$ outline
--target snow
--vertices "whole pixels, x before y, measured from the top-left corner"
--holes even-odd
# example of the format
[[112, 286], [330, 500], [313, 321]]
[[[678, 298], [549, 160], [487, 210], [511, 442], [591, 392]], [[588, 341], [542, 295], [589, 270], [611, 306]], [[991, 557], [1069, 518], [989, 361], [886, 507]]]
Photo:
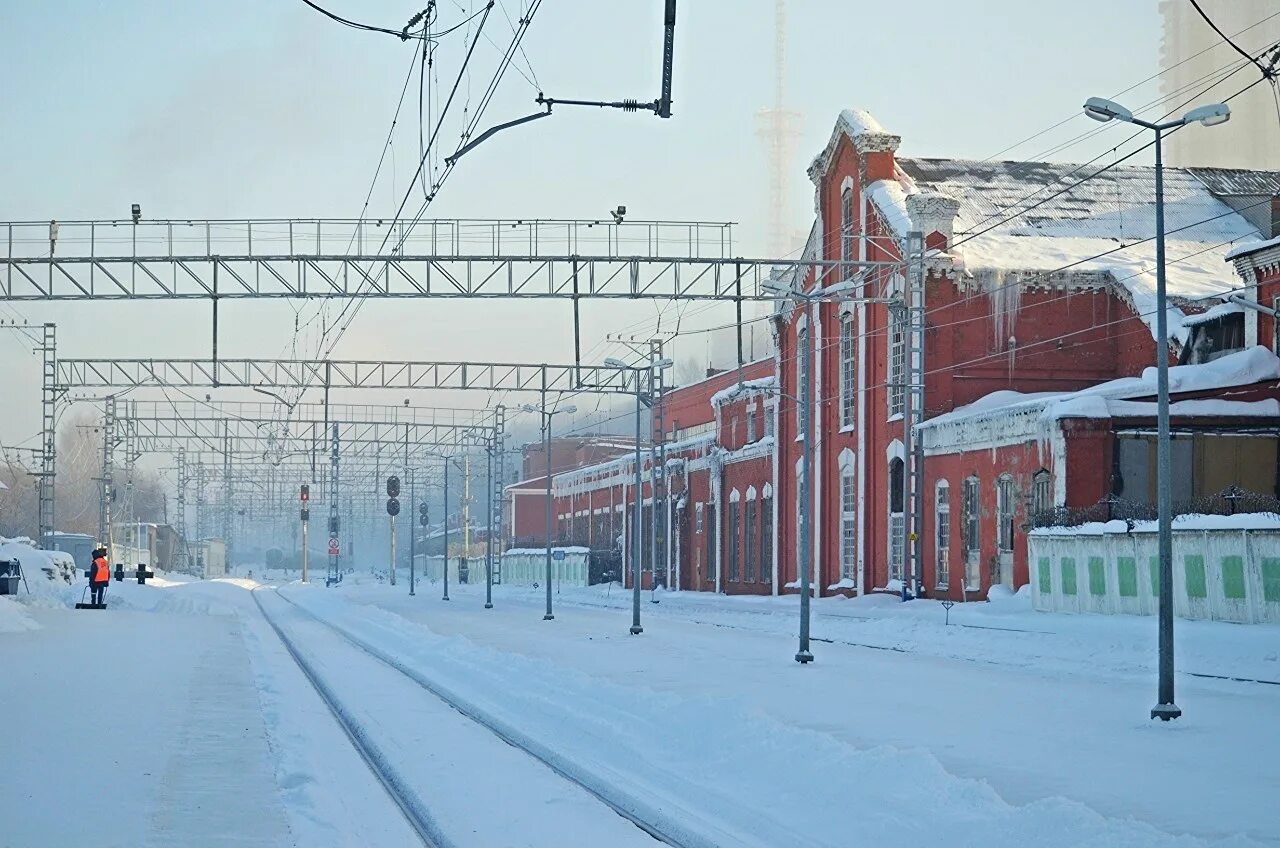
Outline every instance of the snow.
[[39, 629], [40, 625], [32, 618], [23, 605], [7, 596], [0, 596], [0, 633], [11, 633]]
[[710, 397], [711, 406], [718, 406], [736, 397], [740, 394], [771, 389], [776, 386], [777, 380], [774, 375], [735, 383], [726, 388], [716, 392]]
[[[604, 795], [677, 830], [685, 845], [787, 846], [886, 845], [1079, 846], [1245, 846], [1280, 843], [1270, 792], [1280, 778], [1280, 735], [1270, 733], [1276, 687], [1189, 676], [1198, 672], [1265, 680], [1280, 680], [1280, 627], [1178, 622], [1180, 722], [1159, 726], [1145, 720], [1154, 693], [1155, 633], [1148, 620], [1033, 612], [1025, 591], [992, 590], [989, 603], [956, 604], [946, 619], [938, 602], [885, 595], [813, 599], [815, 665], [794, 664], [797, 599], [664, 591], [643, 606], [645, 633], [629, 636], [631, 594], [608, 586], [564, 589], [555, 595], [556, 618], [542, 622], [543, 592], [515, 586], [494, 586], [495, 609], [483, 610], [484, 586], [452, 586], [449, 605], [421, 581], [417, 597], [356, 571], [340, 588], [284, 584], [281, 598], [251, 580], [114, 582], [107, 612], [81, 612], [0, 598], [0, 622], [14, 621], [14, 608], [42, 629], [0, 633], [4, 670], [0, 714], [22, 731], [6, 739], [0, 789], [4, 844], [406, 845], [414, 838], [257, 609], [256, 596], [439, 825], [458, 845], [637, 845], [654, 843], [587, 794], [437, 700], [409, 679], [425, 680], [469, 713], [492, 721]], [[356, 639], [362, 651], [287, 602], [287, 598]], [[1156, 793], [1149, 790], [1151, 774], [1177, 774]], [[61, 785], [76, 792], [64, 805], [48, 791]], [[90, 655], [94, 642], [131, 647]], [[129, 787], [127, 792], [85, 793], [95, 785]], [[93, 710], [112, 717], [105, 727], [88, 719]], [[69, 679], [85, 697], [66, 697]], [[403, 675], [366, 653], [387, 657]]]
[[[1212, 515], [1190, 514], [1174, 516], [1171, 527], [1175, 531], [1238, 530], [1267, 530], [1280, 531], [1280, 515], [1273, 513], [1239, 513], [1232, 515]], [[1158, 531], [1158, 522], [1153, 520], [1133, 521], [1132, 526], [1124, 520], [1113, 520], [1106, 522], [1092, 522], [1070, 527], [1044, 527], [1031, 530], [1031, 534], [1049, 536], [1095, 535], [1122, 533], [1154, 533]]]
[[[1025, 593], [992, 592], [992, 603], [956, 605], [949, 628], [936, 601], [903, 602], [887, 595], [813, 601], [816, 664], [803, 670], [793, 662], [796, 597], [729, 597], [668, 591], [657, 605], [644, 604], [644, 636], [628, 637], [630, 594], [601, 587], [557, 594], [556, 622], [540, 628], [541, 595], [498, 586], [493, 611], [470, 610], [484, 595], [472, 587], [462, 587], [447, 610], [371, 586], [352, 586], [346, 597], [316, 595], [323, 612], [438, 679], [459, 687], [568, 756], [625, 775], [625, 784], [700, 826], [712, 818], [749, 826], [749, 834], [720, 844], [848, 845], [850, 823], [840, 815], [795, 816], [795, 809], [844, 811], [851, 796], [859, 799], [856, 836], [867, 844], [905, 846], [938, 844], [991, 845], [1170, 845], [1249, 844], [1280, 839], [1264, 793], [1279, 775], [1280, 738], [1262, 732], [1274, 707], [1272, 687], [1186, 677], [1179, 684], [1184, 724], [1155, 727], [1146, 718], [1154, 692], [1154, 632], [1149, 623], [1035, 613]], [[1276, 679], [1278, 629], [1190, 621], [1179, 626], [1180, 669]], [[1221, 740], [1243, 728], [1260, 742], [1247, 756]], [[1157, 793], [1148, 791], [1147, 775], [1176, 769], [1180, 779]], [[903, 816], [902, 798], [929, 797]]]
[[1189, 315], [1182, 319], [1183, 326], [1188, 327], [1196, 326], [1217, 320], [1227, 315], [1244, 313], [1244, 307], [1238, 303], [1230, 302], [1216, 305], [1200, 313]]
[[[1120, 378], [1070, 393], [1025, 393], [1003, 390], [992, 393], [972, 403], [927, 420], [920, 426], [924, 430], [975, 418], [1006, 414], [1015, 410], [1038, 408], [1049, 418], [1078, 417], [1108, 417], [1112, 414], [1108, 405], [1110, 401], [1153, 396], [1157, 394], [1157, 368], [1146, 367], [1140, 377]], [[1173, 366], [1168, 369], [1170, 394], [1202, 392], [1280, 379], [1280, 358], [1263, 346], [1256, 346], [1217, 359], [1207, 363]], [[1270, 415], [1268, 400], [1259, 405], [1215, 400], [1174, 401], [1170, 407], [1180, 407], [1188, 415]]]
[[912, 223], [906, 207], [906, 199], [908, 192], [899, 181], [891, 180], [877, 180], [868, 184], [865, 191], [874, 204], [886, 226], [896, 237], [903, 238], [912, 228]]
[[1240, 244], [1228, 251], [1225, 257], [1228, 260], [1233, 260], [1238, 257], [1259, 251], [1268, 248], [1280, 246], [1280, 236], [1264, 240], [1257, 240]]

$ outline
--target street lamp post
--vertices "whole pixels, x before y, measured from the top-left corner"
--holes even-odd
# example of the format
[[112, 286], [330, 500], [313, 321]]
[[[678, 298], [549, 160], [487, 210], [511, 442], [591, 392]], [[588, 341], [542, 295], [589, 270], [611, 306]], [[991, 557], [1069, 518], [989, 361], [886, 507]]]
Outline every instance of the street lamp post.
[[[545, 470], [546, 547], [545, 554], [546, 578], [546, 609], [543, 620], [553, 620], [552, 582], [553, 576], [552, 551], [552, 541], [554, 510], [552, 487], [551, 441], [551, 418], [556, 414], [571, 414], [576, 412], [576, 406], [570, 405], [555, 409], [548, 408], [546, 401], [546, 390], [544, 384], [541, 406], [526, 404], [522, 406], [523, 411], [541, 414]], [[542, 376], [545, 383], [545, 368]]]
[[1171, 452], [1169, 414], [1168, 345], [1162, 143], [1165, 134], [1191, 123], [1213, 126], [1230, 120], [1230, 110], [1226, 104], [1214, 104], [1198, 107], [1177, 120], [1160, 123], [1149, 122], [1136, 117], [1131, 111], [1111, 101], [1094, 97], [1085, 102], [1084, 111], [1088, 117], [1103, 122], [1119, 120], [1152, 130], [1155, 134], [1156, 346], [1158, 404], [1157, 481], [1159, 586], [1159, 668], [1158, 701], [1151, 711], [1151, 717], [1167, 722], [1183, 714], [1174, 699], [1173, 590], [1171, 516]]

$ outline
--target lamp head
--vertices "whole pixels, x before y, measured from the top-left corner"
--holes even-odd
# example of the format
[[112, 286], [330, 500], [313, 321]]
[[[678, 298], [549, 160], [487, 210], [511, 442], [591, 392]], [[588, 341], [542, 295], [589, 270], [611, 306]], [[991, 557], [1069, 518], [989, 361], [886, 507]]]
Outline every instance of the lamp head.
[[619, 359], [614, 357], [609, 357], [605, 359], [603, 364], [607, 367], [621, 369], [629, 369], [631, 366]]
[[530, 404], [522, 404], [521, 408], [524, 412], [533, 413], [537, 413], [541, 411], [537, 406]]
[[1214, 126], [1227, 122], [1230, 118], [1230, 107], [1225, 103], [1217, 103], [1198, 107], [1185, 114], [1183, 118], [1184, 123], [1198, 122], [1205, 126]]
[[761, 283], [761, 288], [766, 291], [779, 297], [786, 297], [792, 295], [792, 289], [776, 280], [771, 279]]
[[568, 405], [560, 408], [557, 412], [568, 414], [573, 414], [577, 412], [576, 405]]
[[1133, 118], [1133, 113], [1124, 107], [1112, 101], [1097, 97], [1091, 97], [1084, 104], [1084, 112], [1088, 117], [1101, 122], [1106, 122], [1116, 119], [1128, 122]]

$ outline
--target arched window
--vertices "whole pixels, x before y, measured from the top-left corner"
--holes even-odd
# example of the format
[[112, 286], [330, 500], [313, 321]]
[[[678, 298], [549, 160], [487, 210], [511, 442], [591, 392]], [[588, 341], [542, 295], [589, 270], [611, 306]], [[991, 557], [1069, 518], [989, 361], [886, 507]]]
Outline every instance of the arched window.
[[729, 554], [729, 570], [728, 581], [737, 583], [740, 579], [740, 536], [741, 498], [738, 490], [734, 489], [730, 496], [727, 546]]
[[1015, 510], [1015, 491], [1013, 478], [1008, 474], [1003, 474], [996, 480], [997, 544], [998, 552], [1007, 553], [1013, 550]]
[[1052, 474], [1046, 469], [1041, 469], [1032, 476], [1032, 488], [1031, 511], [1033, 516], [1038, 516], [1050, 512], [1054, 506]]
[[773, 570], [774, 530], [773, 507], [773, 489], [771, 484], [766, 483], [763, 489], [763, 495], [761, 503], [761, 563], [759, 571], [759, 580], [763, 583], [771, 583]]
[[846, 449], [840, 453], [839, 468], [840, 492], [840, 579], [857, 582], [856, 496], [854, 476], [854, 456], [852, 451]]
[[905, 464], [902, 458], [895, 457], [889, 461], [889, 549], [890, 579], [904, 579], [905, 547], [906, 542], [905, 535], [904, 491], [905, 487]]
[[852, 429], [855, 424], [855, 408], [856, 396], [855, 377], [856, 373], [855, 362], [855, 340], [854, 317], [852, 312], [846, 312], [840, 316], [840, 415], [841, 429]]
[[935, 489], [935, 540], [936, 572], [935, 585], [939, 588], [946, 588], [949, 583], [950, 533], [950, 500], [949, 485], [946, 480], [938, 480]]

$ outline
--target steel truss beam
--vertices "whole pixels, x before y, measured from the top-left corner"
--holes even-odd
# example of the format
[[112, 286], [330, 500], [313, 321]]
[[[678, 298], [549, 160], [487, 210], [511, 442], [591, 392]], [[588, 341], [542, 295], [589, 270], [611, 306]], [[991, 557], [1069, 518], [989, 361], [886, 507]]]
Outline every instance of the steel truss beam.
[[[280, 431], [280, 420], [219, 417], [138, 416], [130, 410], [122, 417], [141, 452], [156, 452], [158, 444], [181, 444], [188, 449], [213, 446], [215, 440], [227, 434], [234, 444], [245, 450], [236, 452], [293, 452], [325, 449], [325, 421], [292, 420]], [[487, 447], [492, 437], [492, 426], [398, 423], [365, 421], [353, 422], [330, 420], [329, 425], [338, 424], [344, 456], [357, 456], [363, 451], [353, 448], [368, 446], [385, 446], [388, 457], [403, 448], [403, 441], [407, 434], [410, 445], [426, 445], [442, 447]]]
[[60, 359], [55, 363], [59, 388], [225, 387], [288, 389], [327, 388], [336, 389], [433, 389], [456, 390], [633, 393], [637, 377], [648, 372], [645, 368], [626, 369], [585, 365], [538, 365], [503, 363], [241, 359]]
[[[61, 222], [55, 246], [47, 223], [17, 222], [4, 224], [8, 249], [0, 259], [0, 301], [296, 298], [343, 299], [358, 297], [389, 298], [641, 298], [736, 301], [772, 299], [760, 286], [778, 272], [801, 269], [833, 282], [854, 268], [901, 267], [901, 263], [734, 257], [731, 233], [726, 224], [694, 222], [640, 222], [612, 225], [599, 222], [424, 222], [388, 240], [386, 227], [375, 229], [367, 222], [311, 220], [259, 221]], [[392, 233], [401, 224], [387, 222]]]

